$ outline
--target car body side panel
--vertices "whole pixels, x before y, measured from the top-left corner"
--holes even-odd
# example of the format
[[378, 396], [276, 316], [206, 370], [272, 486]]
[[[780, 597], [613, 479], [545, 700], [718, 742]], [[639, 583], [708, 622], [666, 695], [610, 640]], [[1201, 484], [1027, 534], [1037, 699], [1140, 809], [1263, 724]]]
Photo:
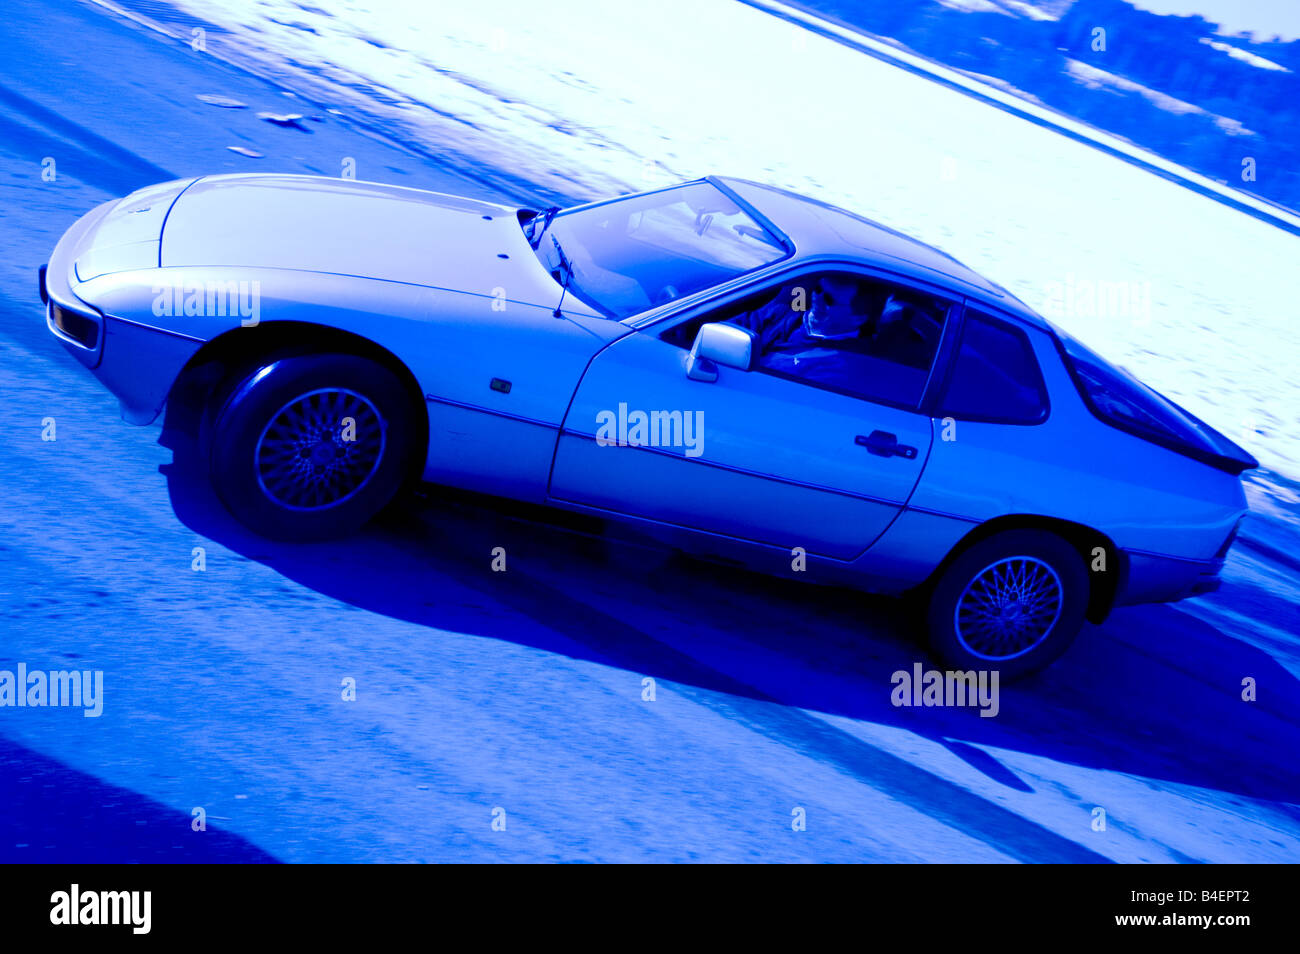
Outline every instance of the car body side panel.
[[153, 328], [107, 316], [104, 323], [104, 353], [106, 358], [94, 372], [104, 386], [119, 399], [122, 419], [132, 424], [147, 425], [157, 418], [166, 402], [175, 379], [201, 346], [201, 342], [179, 335], [163, 333]]
[[786, 482], [750, 472], [742, 472], [655, 449], [599, 446], [594, 439], [567, 433], [561, 441], [554, 478], [559, 488], [558, 503], [576, 503], [634, 516], [649, 517], [674, 526], [708, 531], [754, 542], [802, 549], [815, 554], [843, 558], [859, 553], [897, 513], [897, 507]]
[[946, 555], [972, 530], [978, 526], [978, 521], [953, 515], [928, 512], [909, 505], [871, 548], [852, 564], [853, 569], [864, 576], [876, 579], [874, 589], [884, 592], [899, 593], [925, 580]]
[[[931, 444], [932, 425], [928, 417], [754, 370], [719, 367], [716, 382], [693, 381], [686, 374], [687, 351], [642, 331], [617, 342], [594, 359], [575, 396], [556, 455], [550, 493], [558, 500], [593, 506], [680, 525], [846, 560], [854, 559], [873, 543], [896, 516], [917, 483]], [[608, 419], [625, 414], [672, 412], [697, 423], [697, 446], [622, 446], [599, 442], [602, 416]], [[890, 432], [914, 451], [913, 457], [873, 455], [856, 441], [877, 430]]]
[[1223, 565], [1223, 559], [1203, 561], [1186, 560], [1149, 554], [1139, 551], [1126, 551], [1123, 572], [1116, 594], [1115, 605], [1129, 605], [1152, 602], [1170, 602], [1217, 590], [1220, 584], [1219, 574]]
[[794, 562], [790, 547], [760, 543], [728, 535], [675, 525], [656, 519], [632, 515], [599, 507], [551, 500], [550, 503], [566, 510], [599, 518], [609, 518], [604, 533], [613, 536], [626, 536], [638, 541], [650, 540], [720, 563], [742, 566], [749, 570], [810, 584], [844, 586], [872, 592], [899, 594], [913, 587], [922, 577], [901, 576], [897, 567], [883, 561], [870, 565], [863, 561], [849, 562], [808, 552], [805, 561]]
[[1087, 409], [1064, 368], [1049, 332], [1025, 327], [1038, 358], [1052, 402], [1048, 421], [1031, 427], [956, 421], [946, 441], [943, 421], [936, 421], [938, 435], [924, 476], [910, 504], [919, 509], [983, 521], [1006, 515], [1047, 515], [1089, 526], [1107, 535], [1118, 547], [1189, 559], [1208, 559], [1217, 551], [1246, 507], [1239, 479], [1100, 423]]
[[429, 419], [429, 448], [424, 479], [437, 483], [538, 504], [546, 502], [547, 479], [556, 447], [558, 428], [553, 425], [514, 417], [473, 407], [429, 400], [427, 404]]
[[[251, 349], [259, 326], [275, 321], [304, 322], [344, 330], [369, 340], [399, 357], [414, 376], [431, 410], [430, 479], [476, 487], [486, 479], [495, 492], [532, 499], [544, 489], [556, 435], [577, 382], [594, 353], [629, 329], [617, 323], [583, 316], [556, 319], [553, 310], [485, 296], [342, 276], [263, 269], [176, 269], [106, 275], [82, 286], [109, 316], [143, 316], [130, 333], [193, 339], [193, 347], [223, 334], [248, 334]], [[184, 361], [166, 361], [142, 372], [137, 350], [113, 350], [111, 340], [98, 374], [126, 406], [139, 407], [166, 393]], [[232, 289], [222, 309], [194, 307], [195, 314], [184, 314], [189, 289], [203, 290], [211, 287]], [[240, 303], [256, 288], [257, 326], [241, 327]], [[163, 285], [182, 291], [160, 315], [153, 305]], [[309, 334], [302, 344], [313, 346]]]

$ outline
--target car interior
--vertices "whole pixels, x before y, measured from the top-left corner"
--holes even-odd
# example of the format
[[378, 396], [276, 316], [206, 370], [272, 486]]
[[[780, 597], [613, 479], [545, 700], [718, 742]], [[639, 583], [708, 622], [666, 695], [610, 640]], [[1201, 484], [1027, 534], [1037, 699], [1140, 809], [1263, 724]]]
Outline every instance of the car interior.
[[661, 337], [682, 348], [690, 348], [700, 325], [718, 320], [741, 326], [754, 333], [756, 348], [754, 368], [811, 385], [901, 407], [918, 406], [937, 349], [950, 303], [922, 293], [848, 273], [802, 275], [667, 330]]

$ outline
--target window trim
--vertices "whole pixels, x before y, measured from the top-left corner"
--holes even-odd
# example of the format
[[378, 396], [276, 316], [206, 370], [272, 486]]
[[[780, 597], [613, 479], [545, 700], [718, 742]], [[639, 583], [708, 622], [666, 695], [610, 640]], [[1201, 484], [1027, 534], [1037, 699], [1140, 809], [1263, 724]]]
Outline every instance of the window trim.
[[[1031, 427], [1044, 425], [1051, 417], [1051, 396], [1037, 352], [1025, 328], [992, 312], [984, 302], [963, 299], [960, 326], [951, 347], [941, 381], [935, 387], [929, 407], [931, 417], [940, 421], [950, 419], [963, 422], [997, 424], [1008, 426]], [[955, 371], [969, 321], [982, 321], [1008, 331], [1018, 338], [1027, 351], [1033, 364], [1042, 407], [1039, 417], [1033, 421], [991, 416], [961, 415], [945, 412], [944, 405]]]
[[921, 399], [920, 411], [928, 416], [934, 417], [934, 409], [947, 384], [952, 368], [961, 333], [965, 325], [965, 315], [967, 308], [967, 299], [962, 297], [958, 303], [955, 312], [945, 325], [933, 366]]
[[718, 176], [707, 176], [700, 180], [711, 185], [745, 211], [766, 231], [780, 242], [786, 254], [776, 261], [786, 260], [793, 256], [796, 250], [793, 240], [764, 213], [742, 197]]

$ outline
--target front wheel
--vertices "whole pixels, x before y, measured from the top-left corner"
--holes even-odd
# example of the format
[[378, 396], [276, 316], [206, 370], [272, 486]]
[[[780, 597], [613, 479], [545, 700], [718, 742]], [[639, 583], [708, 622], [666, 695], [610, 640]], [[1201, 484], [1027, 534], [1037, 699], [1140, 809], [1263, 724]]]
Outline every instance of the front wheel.
[[209, 469], [216, 494], [239, 521], [259, 535], [284, 540], [318, 540], [346, 535], [363, 525], [394, 497], [410, 470], [415, 418], [410, 397], [392, 371], [370, 360], [346, 354], [287, 356], [246, 373], [222, 398], [213, 415], [208, 447]]
[[1089, 594], [1089, 581], [1083, 559], [1071, 544], [1051, 532], [1025, 529], [1000, 532], [968, 548], [947, 567], [931, 593], [926, 619], [930, 649], [945, 663], [956, 670], [999, 670], [1002, 679], [1015, 679], [1038, 671], [1057, 659], [1071, 644], [1084, 620]]

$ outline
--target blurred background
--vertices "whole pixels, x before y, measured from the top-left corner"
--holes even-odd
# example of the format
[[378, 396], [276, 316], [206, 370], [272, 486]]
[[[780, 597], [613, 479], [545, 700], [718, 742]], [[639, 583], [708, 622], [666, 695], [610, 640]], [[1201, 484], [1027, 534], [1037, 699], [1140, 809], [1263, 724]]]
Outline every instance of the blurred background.
[[[798, 5], [835, 18], [1116, 135], [1220, 181], [1292, 209], [1300, 208], [1300, 4], [1286, 0], [1004, 0], [921, 0], [903, 5], [879, 0], [812, 0]], [[1247, 154], [1274, 171], [1260, 179], [1242, 179], [1242, 158]]]

